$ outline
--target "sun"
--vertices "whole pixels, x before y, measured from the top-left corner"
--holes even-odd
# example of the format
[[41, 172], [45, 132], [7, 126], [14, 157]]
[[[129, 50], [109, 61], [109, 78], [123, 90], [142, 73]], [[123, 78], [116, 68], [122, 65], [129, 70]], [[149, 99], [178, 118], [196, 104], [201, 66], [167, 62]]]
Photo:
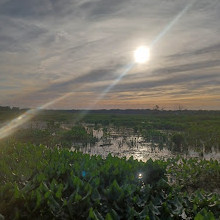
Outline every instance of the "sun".
[[150, 51], [148, 47], [144, 46], [141, 46], [137, 48], [134, 52], [134, 58], [136, 63], [144, 63], [148, 61], [150, 57]]

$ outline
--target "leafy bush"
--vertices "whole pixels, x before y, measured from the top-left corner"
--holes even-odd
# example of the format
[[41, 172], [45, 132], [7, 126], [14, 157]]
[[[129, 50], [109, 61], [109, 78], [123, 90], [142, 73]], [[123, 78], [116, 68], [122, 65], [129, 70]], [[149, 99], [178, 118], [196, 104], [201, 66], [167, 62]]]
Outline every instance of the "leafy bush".
[[183, 189], [191, 192], [197, 189], [205, 189], [210, 192], [212, 192], [215, 190], [220, 190], [220, 165], [218, 161], [216, 160], [201, 160], [194, 158], [186, 159], [178, 157], [177, 158], [168, 160], [168, 166], [169, 168], [167, 169], [168, 173], [172, 179], [173, 179], [174, 183], [183, 188]]
[[86, 145], [89, 144], [87, 143], [94, 144], [97, 140], [93, 135], [92, 133], [88, 133], [84, 127], [82, 126], [73, 126], [71, 130], [63, 132], [60, 136], [59, 141], [60, 141], [62, 146], [67, 146], [71, 147], [73, 144], [74, 143], [83, 143], [81, 144]]
[[[189, 195], [180, 191], [179, 187], [169, 185], [166, 176], [166, 168], [171, 162], [166, 162], [161, 160], [155, 161], [150, 160], [146, 163], [137, 161], [137, 160], [113, 157], [110, 154], [105, 160], [98, 156], [91, 156], [77, 152], [71, 152], [66, 149], [60, 150], [50, 150], [42, 146], [38, 148], [31, 145], [29, 146], [24, 146], [25, 151], [19, 146], [9, 147], [1, 153], [1, 160], [6, 160], [7, 166], [10, 167], [5, 179], [1, 180], [0, 197], [0, 213], [7, 219], [177, 219], [190, 218], [205, 216], [218, 217], [220, 200], [216, 194], [207, 195], [203, 190]], [[21, 184], [19, 178], [11, 179], [11, 172], [17, 172], [17, 167], [13, 163], [16, 157], [23, 158], [20, 162], [24, 164], [30, 164], [31, 169], [27, 166], [22, 166], [19, 170], [19, 177], [27, 170], [28, 175], [25, 182]], [[11, 152], [10, 156], [3, 157], [6, 152]], [[0, 166], [0, 173], [5, 169], [4, 166]], [[31, 162], [32, 158], [36, 158], [35, 162]], [[12, 164], [7, 159], [10, 157]], [[41, 156], [43, 160], [39, 160]]]

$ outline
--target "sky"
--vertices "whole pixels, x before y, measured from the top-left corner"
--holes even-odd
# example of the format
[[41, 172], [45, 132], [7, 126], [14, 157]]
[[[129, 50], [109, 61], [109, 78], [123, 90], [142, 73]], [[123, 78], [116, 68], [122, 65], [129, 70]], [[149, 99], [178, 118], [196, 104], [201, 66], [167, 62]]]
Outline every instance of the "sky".
[[[132, 108], [144, 109], [153, 108], [156, 104], [162, 109], [205, 109], [220, 110], [220, 0], [214, 0], [78, 0], [0, 0], [0, 105], [36, 108], [52, 102], [53, 104], [46, 107], [56, 109], [83, 109], [87, 108], [98, 109], [123, 109]], [[152, 43], [186, 6], [192, 3], [188, 9], [179, 19], [154, 45], [150, 50], [150, 58], [147, 63], [134, 65], [119, 81], [115, 81], [134, 60], [133, 55], [135, 49], [142, 45], [148, 46]], [[103, 93], [111, 84], [115, 84], [104, 96]]]

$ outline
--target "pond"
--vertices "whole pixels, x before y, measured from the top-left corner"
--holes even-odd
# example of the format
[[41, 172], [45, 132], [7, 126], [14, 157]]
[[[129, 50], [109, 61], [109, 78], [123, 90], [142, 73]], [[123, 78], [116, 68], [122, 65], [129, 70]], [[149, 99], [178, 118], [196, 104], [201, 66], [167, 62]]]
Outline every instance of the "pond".
[[[159, 159], [165, 159], [179, 155], [189, 158], [190, 157], [195, 157], [208, 160], [213, 159], [220, 160], [220, 152], [216, 152], [213, 148], [211, 153], [204, 153], [203, 155], [190, 149], [190, 146], [187, 153], [183, 154], [173, 152], [169, 149], [166, 146], [162, 148], [157, 145], [159, 144], [148, 142], [139, 134], [135, 133], [132, 128], [122, 128], [110, 126], [108, 127], [101, 127], [100, 126], [98, 130], [93, 124], [82, 124], [86, 129], [88, 133], [92, 133], [94, 137], [97, 137], [97, 142], [93, 145], [82, 146], [82, 143], [75, 144], [70, 150], [78, 150], [82, 152], [87, 153], [91, 155], [101, 155], [104, 159], [110, 152], [113, 156], [124, 157], [128, 158], [133, 156], [133, 158], [139, 160], [146, 161], [150, 158], [154, 160]], [[21, 128], [24, 129], [38, 129], [43, 130], [48, 128], [48, 123], [44, 121], [30, 121], [30, 122], [23, 124]], [[74, 125], [73, 123], [60, 123], [60, 129], [66, 130], [70, 130]]]
[[[88, 131], [93, 133], [93, 136], [97, 137], [98, 140], [95, 145], [91, 146], [89, 145], [86, 147], [79, 146], [70, 148], [73, 150], [78, 150], [84, 153], [87, 153], [91, 155], [101, 155], [104, 159], [110, 152], [113, 156], [124, 157], [128, 158], [133, 156], [133, 158], [139, 160], [146, 161], [150, 158], [154, 160], [159, 159], [166, 159], [172, 157], [177, 156], [177, 153], [174, 153], [165, 147], [161, 149], [157, 144], [153, 144], [150, 142], [146, 142], [143, 137], [134, 133], [132, 129], [120, 129], [111, 127], [107, 128], [101, 128], [97, 130], [90, 126], [89, 127], [85, 126]], [[220, 160], [220, 152], [215, 152], [209, 153], [202, 156], [197, 152], [190, 150], [185, 154], [181, 153], [181, 156], [186, 157], [195, 157], [207, 159], [213, 159]]]

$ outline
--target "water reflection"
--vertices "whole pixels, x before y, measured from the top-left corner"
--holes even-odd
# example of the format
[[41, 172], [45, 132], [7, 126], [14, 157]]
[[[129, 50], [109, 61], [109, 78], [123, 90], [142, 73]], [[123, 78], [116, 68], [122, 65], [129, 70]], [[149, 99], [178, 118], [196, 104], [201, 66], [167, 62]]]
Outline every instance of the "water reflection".
[[[153, 148], [151, 143], [144, 142], [144, 140], [142, 137], [132, 134], [132, 132], [128, 130], [124, 131], [116, 131], [112, 128], [109, 128], [107, 132], [104, 132], [103, 129], [95, 130], [93, 128], [93, 135], [98, 138], [98, 142], [93, 146], [88, 146], [87, 148], [83, 147], [77, 148], [84, 153], [88, 153], [91, 155], [101, 155], [104, 159], [110, 152], [113, 156], [124, 157], [128, 158], [132, 156], [135, 158], [134, 159], [145, 161], [150, 158], [154, 159], [167, 158], [173, 155], [168, 149], [159, 150], [158, 147]], [[73, 146], [72, 150], [76, 149]]]
[[[92, 131], [94, 136], [98, 138], [98, 142], [93, 146], [81, 147], [83, 146], [73, 147], [72, 146], [72, 150], [78, 150], [84, 153], [87, 153], [91, 155], [101, 155], [104, 159], [109, 153], [114, 156], [130, 158], [132, 155], [134, 159], [146, 161], [150, 158], [154, 160], [159, 159], [167, 159], [175, 156], [178, 154], [175, 154], [166, 148], [161, 149], [158, 145], [147, 142], [141, 136], [134, 133], [132, 129], [124, 129], [112, 128], [105, 129], [107, 128], [94, 129], [94, 127], [89, 126], [85, 128], [89, 130], [87, 131]], [[220, 160], [220, 153], [213, 152], [203, 155], [203, 159], [215, 159]], [[191, 150], [185, 154], [180, 154], [184, 157], [201, 157], [201, 155], [197, 152]]]
[[[162, 148], [158, 145], [150, 142], [146, 142], [142, 136], [134, 132], [132, 128], [128, 128], [108, 127], [96, 129], [93, 124], [83, 124], [83, 125], [89, 133], [93, 133], [93, 136], [97, 138], [98, 140], [94, 146], [88, 144], [86, 146], [81, 143], [74, 143], [74, 147], [71, 148], [71, 150], [78, 150], [84, 153], [87, 153], [91, 155], [101, 155], [104, 159], [110, 152], [113, 156], [124, 157], [128, 158], [133, 156], [133, 158], [139, 160], [146, 161], [150, 158], [154, 160], [159, 159], [166, 159], [178, 155], [172, 152], [168, 148], [164, 147]], [[184, 155], [182, 152], [181, 156], [189, 158], [190, 157], [195, 157], [207, 159], [209, 160], [212, 159], [220, 160], [220, 152], [216, 152], [213, 148], [211, 153], [207, 153], [203, 154], [190, 150], [190, 146], [189, 149]], [[48, 128], [48, 123], [44, 121], [38, 121], [29, 122], [22, 125], [22, 129], [38, 129], [43, 130]], [[61, 123], [59, 128], [66, 130], [70, 130], [75, 124], [69, 123]]]

